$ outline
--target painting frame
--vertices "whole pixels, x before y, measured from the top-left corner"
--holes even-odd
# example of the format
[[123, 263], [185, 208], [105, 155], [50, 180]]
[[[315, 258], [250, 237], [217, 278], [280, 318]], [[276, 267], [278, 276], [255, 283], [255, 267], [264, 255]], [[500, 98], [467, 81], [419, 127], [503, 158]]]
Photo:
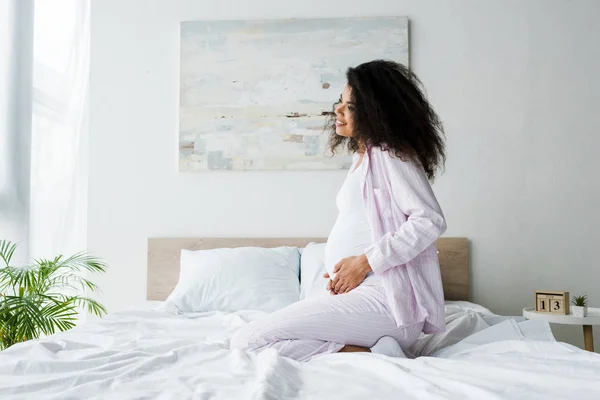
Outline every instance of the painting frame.
[[346, 69], [372, 59], [391, 59], [410, 66], [409, 22], [407, 17], [395, 17], [212, 21], [184, 21], [180, 23], [179, 172], [277, 170], [345, 170], [351, 165], [351, 157], [346, 153], [331, 155], [327, 148], [328, 133], [325, 122], [344, 86]]

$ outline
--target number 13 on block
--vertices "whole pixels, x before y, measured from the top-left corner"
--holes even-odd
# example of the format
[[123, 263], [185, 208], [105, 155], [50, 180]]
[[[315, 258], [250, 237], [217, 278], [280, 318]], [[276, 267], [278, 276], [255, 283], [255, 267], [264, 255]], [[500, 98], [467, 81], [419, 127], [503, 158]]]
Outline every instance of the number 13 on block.
[[535, 294], [535, 312], [545, 312], [550, 313], [561, 314], [565, 315], [569, 313], [569, 292], [536, 291]]

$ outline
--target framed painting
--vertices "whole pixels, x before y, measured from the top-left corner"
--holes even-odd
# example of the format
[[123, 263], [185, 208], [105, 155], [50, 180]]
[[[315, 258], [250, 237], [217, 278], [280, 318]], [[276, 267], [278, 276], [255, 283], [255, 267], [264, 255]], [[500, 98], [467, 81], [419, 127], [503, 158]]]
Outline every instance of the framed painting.
[[389, 59], [409, 65], [409, 42], [408, 21], [406, 17], [348, 19], [306, 19], [255, 21], [194, 21], [181, 23], [180, 70], [179, 171], [252, 170], [327, 170], [348, 169], [352, 158], [345, 153], [332, 156], [327, 149], [329, 131], [325, 129], [326, 119], [343, 90], [346, 68], [374, 59]]

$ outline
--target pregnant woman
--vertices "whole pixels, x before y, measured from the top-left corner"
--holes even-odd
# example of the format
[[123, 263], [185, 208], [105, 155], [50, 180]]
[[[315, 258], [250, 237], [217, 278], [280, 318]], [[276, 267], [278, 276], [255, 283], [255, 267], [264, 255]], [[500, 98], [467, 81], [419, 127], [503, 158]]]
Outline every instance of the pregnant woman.
[[429, 183], [445, 160], [442, 124], [421, 90], [418, 78], [404, 66], [390, 61], [376, 60], [348, 69], [346, 86], [335, 108], [330, 139], [331, 149], [335, 152], [345, 147], [354, 154], [353, 163], [337, 196], [338, 218], [328, 238], [325, 251], [329, 296], [297, 302], [262, 319], [250, 323], [237, 332], [231, 340], [231, 348], [244, 348], [256, 353], [268, 348], [276, 348], [280, 355], [302, 361], [321, 355], [339, 352], [361, 351], [403, 357], [403, 350], [413, 344], [421, 332], [436, 333], [445, 330], [443, 290], [435, 241], [446, 229], [445, 219]]

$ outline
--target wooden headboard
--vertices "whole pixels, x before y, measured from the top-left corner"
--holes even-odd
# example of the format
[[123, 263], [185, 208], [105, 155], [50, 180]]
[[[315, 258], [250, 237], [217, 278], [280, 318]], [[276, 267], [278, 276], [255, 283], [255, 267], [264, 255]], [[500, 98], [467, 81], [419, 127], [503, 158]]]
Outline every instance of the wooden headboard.
[[[175, 287], [179, 277], [180, 254], [182, 249], [191, 250], [204, 250], [218, 248], [231, 248], [248, 246], [269, 248], [283, 246], [291, 246], [304, 247], [311, 242], [326, 242], [324, 238], [273, 238], [269, 239], [259, 238], [149, 238], [148, 243], [147, 296], [147, 300], [165, 300]], [[469, 300], [468, 247], [468, 238], [439, 238], [436, 244], [438, 249], [445, 297], [446, 300]]]

